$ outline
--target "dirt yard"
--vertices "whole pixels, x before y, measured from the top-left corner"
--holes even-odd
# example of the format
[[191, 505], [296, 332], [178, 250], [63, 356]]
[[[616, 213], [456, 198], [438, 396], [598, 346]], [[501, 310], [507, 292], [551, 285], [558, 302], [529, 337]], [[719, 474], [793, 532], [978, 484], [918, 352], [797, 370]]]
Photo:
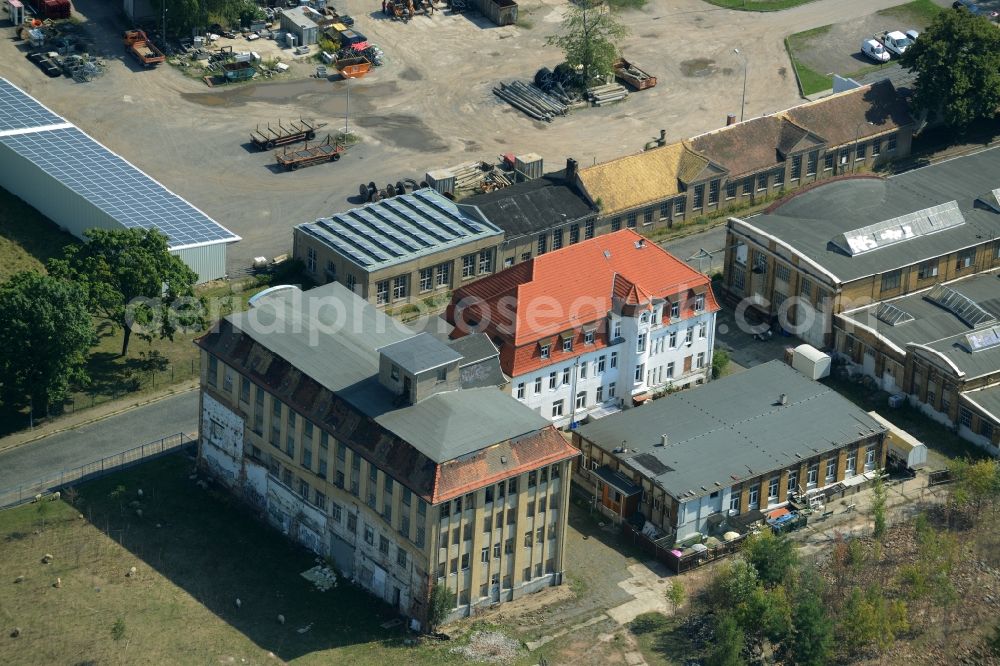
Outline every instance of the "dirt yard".
[[[747, 59], [746, 117], [784, 109], [800, 101], [783, 43], [785, 35], [893, 6], [896, 0], [818, 0], [783, 12], [755, 13], [724, 10], [696, 0], [651, 0], [643, 9], [622, 11], [621, 18], [632, 30], [623, 52], [659, 78], [657, 88], [632, 95], [624, 104], [579, 111], [548, 124], [534, 121], [495, 98], [490, 89], [500, 80], [530, 79], [539, 67], [557, 65], [561, 54], [544, 40], [558, 31], [566, 6], [565, 0], [525, 0], [521, 5], [521, 26], [494, 27], [478, 16], [441, 13], [404, 23], [386, 20], [369, 0], [342, 0], [336, 6], [357, 18], [356, 27], [386, 52], [386, 65], [350, 85], [350, 123], [363, 139], [342, 161], [291, 173], [275, 173], [273, 155], [248, 151], [248, 133], [255, 125], [284, 118], [314, 118], [339, 128], [347, 110], [347, 83], [309, 79], [315, 64], [295, 64], [285, 79], [215, 90], [169, 66], [147, 71], [125, 58], [118, 36], [125, 27], [117, 3], [81, 0], [74, 3], [101, 54], [111, 61], [104, 78], [78, 85], [67, 79], [47, 80], [10, 39], [0, 41], [4, 75], [243, 237], [229, 252], [231, 270], [246, 266], [253, 256], [274, 256], [290, 250], [291, 226], [350, 207], [361, 182], [387, 183], [474, 159], [495, 160], [499, 153], [537, 151], [551, 168], [559, 168], [570, 155], [583, 165], [637, 151], [664, 128], [672, 141], [722, 126], [728, 113], [739, 113], [744, 69], [733, 49], [739, 47]], [[0, 31], [9, 38], [14, 31], [7, 26]]]

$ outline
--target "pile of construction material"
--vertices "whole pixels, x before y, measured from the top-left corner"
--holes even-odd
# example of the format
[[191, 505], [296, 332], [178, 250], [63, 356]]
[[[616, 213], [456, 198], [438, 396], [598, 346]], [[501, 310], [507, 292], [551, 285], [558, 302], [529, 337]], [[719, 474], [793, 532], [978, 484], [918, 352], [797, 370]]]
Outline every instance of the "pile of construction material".
[[628, 91], [623, 85], [612, 83], [593, 87], [587, 89], [587, 99], [592, 102], [595, 106], [599, 106], [623, 100], [628, 96]]
[[571, 101], [567, 98], [561, 98], [555, 94], [546, 93], [533, 84], [526, 84], [519, 81], [515, 81], [508, 84], [501, 83], [492, 89], [495, 95], [535, 119], [550, 122], [554, 116], [566, 114]]
[[503, 170], [497, 165], [482, 161], [464, 163], [447, 169], [447, 171], [454, 175], [454, 190], [475, 190], [483, 192], [490, 192], [512, 185], [514, 181], [514, 174]]

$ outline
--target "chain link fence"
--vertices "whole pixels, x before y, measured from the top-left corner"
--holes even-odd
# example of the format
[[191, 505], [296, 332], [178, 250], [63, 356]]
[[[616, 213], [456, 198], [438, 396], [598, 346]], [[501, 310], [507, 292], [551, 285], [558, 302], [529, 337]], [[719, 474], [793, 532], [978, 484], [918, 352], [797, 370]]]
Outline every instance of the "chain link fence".
[[105, 475], [128, 468], [140, 463], [196, 445], [196, 438], [183, 433], [176, 433], [142, 445], [100, 459], [72, 469], [55, 472], [42, 479], [0, 491], [0, 508], [8, 508], [34, 500], [37, 495], [60, 489], [72, 484], [99, 478]]

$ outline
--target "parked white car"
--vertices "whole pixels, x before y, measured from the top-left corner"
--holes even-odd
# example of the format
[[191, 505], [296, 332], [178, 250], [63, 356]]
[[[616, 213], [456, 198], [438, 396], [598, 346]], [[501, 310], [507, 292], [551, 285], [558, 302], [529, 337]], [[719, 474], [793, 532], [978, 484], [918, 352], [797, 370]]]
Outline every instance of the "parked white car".
[[883, 63], [890, 60], [890, 54], [881, 43], [874, 39], [867, 39], [862, 42], [861, 48], [861, 52], [877, 63]]
[[915, 42], [919, 36], [919, 32], [914, 29], [910, 29], [905, 32], [906, 36], [910, 38], [911, 40]]
[[897, 55], [901, 55], [913, 44], [913, 40], [903, 33], [899, 31], [887, 31], [875, 39], [882, 42], [886, 50]]

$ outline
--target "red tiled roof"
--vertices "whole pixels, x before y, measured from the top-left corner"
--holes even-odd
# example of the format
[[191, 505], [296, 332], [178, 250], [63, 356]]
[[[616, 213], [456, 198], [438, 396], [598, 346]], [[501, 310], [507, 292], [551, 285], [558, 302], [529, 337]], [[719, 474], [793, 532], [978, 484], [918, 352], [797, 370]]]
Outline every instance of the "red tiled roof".
[[580, 451], [574, 447], [551, 425], [539, 431], [517, 439], [506, 441], [464, 457], [442, 463], [437, 468], [432, 504], [454, 499], [474, 490], [523, 473], [579, 455]]

